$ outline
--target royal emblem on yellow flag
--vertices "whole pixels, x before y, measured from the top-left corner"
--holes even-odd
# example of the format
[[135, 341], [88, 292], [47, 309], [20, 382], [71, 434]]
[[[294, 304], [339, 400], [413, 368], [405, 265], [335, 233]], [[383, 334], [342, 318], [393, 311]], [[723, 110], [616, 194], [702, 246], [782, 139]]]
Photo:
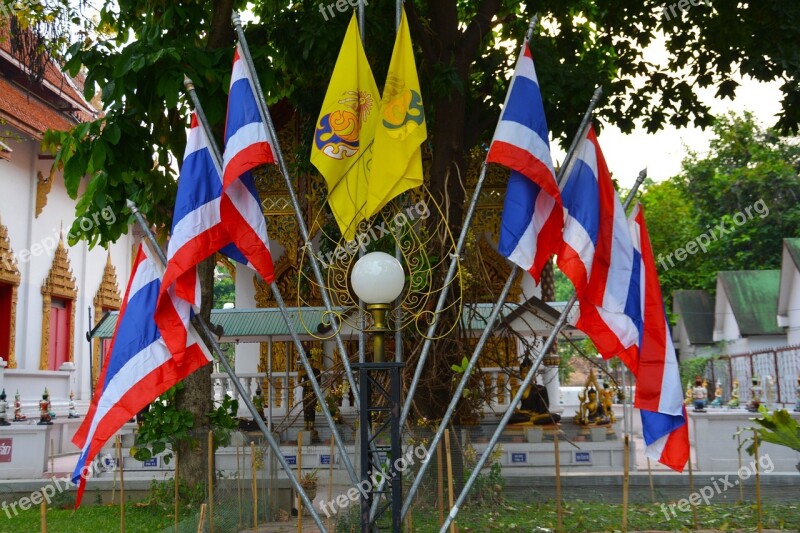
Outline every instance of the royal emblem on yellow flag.
[[369, 179], [369, 189], [366, 212], [368, 217], [374, 215], [385, 205], [398, 195], [423, 183], [423, 173], [420, 147], [427, 137], [425, 117], [419, 83], [406, 16], [403, 12], [380, 105], [380, 119], [374, 137], [373, 163]]
[[358, 223], [369, 216], [366, 209], [368, 198], [368, 180], [372, 161], [373, 139], [379, 116], [378, 111], [379, 93], [362, 45], [355, 14], [348, 27], [316, 125], [310, 160], [323, 176], [328, 186], [328, 202], [344, 238], [353, 239]]

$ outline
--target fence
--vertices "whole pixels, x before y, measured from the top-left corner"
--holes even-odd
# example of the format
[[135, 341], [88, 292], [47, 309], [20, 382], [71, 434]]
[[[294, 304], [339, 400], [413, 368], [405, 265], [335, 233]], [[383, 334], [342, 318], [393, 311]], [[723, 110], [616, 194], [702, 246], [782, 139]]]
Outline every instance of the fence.
[[724, 355], [710, 359], [700, 374], [708, 380], [711, 388], [719, 380], [722, 384], [725, 399], [730, 399], [734, 379], [739, 381], [739, 400], [745, 404], [751, 396], [752, 376], [760, 377], [762, 392], [767, 403], [788, 405], [796, 402], [797, 377], [800, 373], [800, 346], [788, 346], [738, 354]]

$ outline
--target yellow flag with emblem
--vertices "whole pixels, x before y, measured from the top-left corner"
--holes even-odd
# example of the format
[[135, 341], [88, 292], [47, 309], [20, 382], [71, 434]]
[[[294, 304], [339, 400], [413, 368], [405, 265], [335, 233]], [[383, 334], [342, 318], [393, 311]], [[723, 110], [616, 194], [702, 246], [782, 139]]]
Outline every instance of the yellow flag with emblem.
[[403, 11], [380, 106], [379, 121], [375, 134], [372, 168], [369, 179], [369, 189], [366, 212], [368, 217], [374, 215], [385, 205], [398, 195], [423, 183], [421, 145], [427, 137], [427, 130], [417, 71], [406, 16]]
[[374, 134], [378, 120], [379, 93], [361, 42], [355, 13], [348, 27], [316, 125], [310, 160], [323, 176], [328, 186], [328, 203], [343, 235], [349, 240], [354, 237], [359, 222], [369, 216], [367, 212], [369, 170], [371, 166]]

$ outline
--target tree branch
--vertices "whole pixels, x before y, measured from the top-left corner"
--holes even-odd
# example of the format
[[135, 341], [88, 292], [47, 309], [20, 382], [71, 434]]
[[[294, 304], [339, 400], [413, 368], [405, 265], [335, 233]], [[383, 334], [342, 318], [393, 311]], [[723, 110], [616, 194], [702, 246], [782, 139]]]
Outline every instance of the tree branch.
[[431, 66], [436, 63], [437, 57], [431, 37], [426, 28], [419, 17], [413, 2], [409, 2], [405, 4], [405, 9], [411, 32], [415, 40], [421, 47], [423, 55], [423, 67], [430, 77], [432, 72]]
[[493, 28], [492, 20], [497, 14], [501, 4], [501, 0], [483, 0], [477, 11], [475, 16], [463, 33], [456, 51], [456, 62], [459, 67], [465, 69], [465, 74], [474, 59], [480, 45], [483, 40]]

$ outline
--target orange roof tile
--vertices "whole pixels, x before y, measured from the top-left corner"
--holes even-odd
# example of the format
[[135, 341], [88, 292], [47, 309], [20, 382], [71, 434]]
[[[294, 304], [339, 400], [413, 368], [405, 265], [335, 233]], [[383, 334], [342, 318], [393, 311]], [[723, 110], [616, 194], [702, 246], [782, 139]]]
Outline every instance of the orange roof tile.
[[33, 95], [29, 95], [20, 88], [6, 79], [0, 78], [0, 117], [6, 120], [10, 124], [40, 140], [47, 129], [66, 131], [78, 122], [74, 120], [68, 120], [66, 116], [51, 107]]

